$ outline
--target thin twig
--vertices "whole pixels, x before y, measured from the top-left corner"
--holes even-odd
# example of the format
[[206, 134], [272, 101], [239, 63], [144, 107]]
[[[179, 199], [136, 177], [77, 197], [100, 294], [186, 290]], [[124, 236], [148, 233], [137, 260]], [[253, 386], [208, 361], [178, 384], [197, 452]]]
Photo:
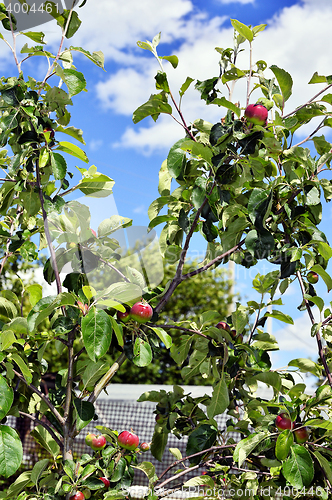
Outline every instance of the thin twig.
[[[324, 352], [321, 339], [320, 330], [318, 329], [316, 333], [316, 337], [318, 348], [318, 352], [325, 371], [326, 376], [328, 380], [329, 384], [332, 390], [332, 377], [327, 363]], [[315, 319], [313, 313], [308, 300], [304, 298], [304, 296], [306, 293], [304, 286], [303, 280], [300, 272], [298, 270], [296, 273], [299, 282], [303, 297], [311, 323], [314, 325], [315, 323]]]
[[57, 419], [61, 425], [64, 425], [65, 421], [64, 419], [58, 411], [44, 394], [32, 384], [30, 384], [26, 381], [25, 377], [15, 370], [13, 370], [14, 374], [23, 382], [27, 385], [26, 386], [39, 396], [45, 403]]
[[303, 105], [297, 108], [293, 111], [281, 117], [284, 119], [294, 114], [305, 107], [312, 102], [318, 97], [332, 86], [332, 84], [329, 84], [326, 86], [312, 98]]
[[37, 186], [39, 194], [39, 197], [41, 205], [44, 224], [45, 235], [50, 253], [51, 258], [51, 262], [55, 277], [57, 288], [57, 292], [59, 295], [62, 291], [62, 287], [54, 249], [51, 238], [50, 233], [48, 219], [46, 211], [44, 205], [44, 197], [41, 182], [39, 166], [39, 161], [37, 158], [36, 163], [36, 170]]
[[19, 411], [19, 414], [23, 417], [29, 418], [31, 420], [35, 423], [37, 423], [45, 428], [60, 447], [62, 450], [63, 444], [59, 438], [57, 437], [55, 433], [50, 426], [41, 420], [34, 416], [21, 411]]
[[177, 329], [186, 332], [196, 334], [202, 337], [211, 340], [215, 340], [207, 335], [206, 335], [199, 331], [182, 327], [180, 326], [168, 324], [157, 325], [153, 325], [147, 324], [147, 326], [152, 327], [167, 329]]

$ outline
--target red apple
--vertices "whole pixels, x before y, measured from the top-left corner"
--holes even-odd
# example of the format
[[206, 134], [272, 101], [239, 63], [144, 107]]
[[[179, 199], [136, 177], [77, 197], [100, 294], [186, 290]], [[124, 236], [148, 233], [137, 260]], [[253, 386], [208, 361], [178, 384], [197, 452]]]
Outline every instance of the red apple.
[[310, 271], [307, 275], [308, 282], [311, 284], [316, 284], [318, 281], [319, 277], [317, 273], [313, 271]]
[[[229, 325], [226, 322], [222, 321], [220, 322], [216, 325], [216, 328], [227, 331], [229, 333], [231, 333], [231, 329]], [[234, 329], [235, 333], [236, 335], [236, 332]]]
[[118, 439], [118, 444], [123, 448], [131, 451], [135, 450], [138, 446], [139, 444], [139, 440], [138, 436], [128, 431], [124, 431], [119, 434]]
[[86, 445], [91, 447], [92, 441], [96, 436], [94, 435], [96, 434], [90, 433], [86, 435], [85, 441]]
[[286, 429], [291, 429], [293, 428], [293, 424], [288, 414], [284, 412], [282, 412], [276, 417], [275, 424], [278, 429], [282, 431]]
[[145, 442], [143, 442], [142, 444], [141, 442], [140, 449], [141, 451], [145, 452], [149, 450], [150, 448], [150, 444]]
[[78, 491], [77, 490], [76, 494], [70, 497], [69, 500], [85, 500], [84, 494], [82, 492]]
[[309, 431], [308, 427], [303, 426], [300, 424], [296, 424], [294, 433], [296, 442], [299, 444], [305, 443], [308, 439], [309, 435]]
[[258, 125], [264, 125], [266, 122], [268, 115], [268, 111], [266, 107], [261, 104], [251, 104], [249, 105], [248, 105], [245, 111], [245, 118], [246, 116], [248, 122]]
[[94, 436], [92, 439], [91, 445], [90, 445], [93, 450], [97, 451], [103, 449], [106, 445], [106, 441], [107, 443], [105, 436], [101, 435], [99, 436]]
[[125, 323], [126, 323], [131, 319], [130, 312], [130, 307], [126, 305], [125, 306], [126, 310], [125, 312], [119, 311], [117, 311], [117, 319], [122, 322]]
[[110, 487], [110, 483], [109, 479], [108, 479], [105, 477], [100, 477], [99, 479], [104, 483], [105, 487], [105, 488], [109, 488]]
[[151, 306], [147, 303], [140, 301], [142, 302], [138, 302], [133, 305], [130, 311], [130, 315], [132, 319], [139, 323], [145, 323], [151, 319], [153, 315], [153, 310]]

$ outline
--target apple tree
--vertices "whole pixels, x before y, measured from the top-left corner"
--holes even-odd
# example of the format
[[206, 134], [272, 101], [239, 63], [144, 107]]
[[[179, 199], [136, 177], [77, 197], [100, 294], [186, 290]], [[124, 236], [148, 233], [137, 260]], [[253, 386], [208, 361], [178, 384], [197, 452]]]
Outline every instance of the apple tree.
[[[217, 50], [221, 61], [215, 77], [200, 82], [188, 77], [179, 90], [178, 101], [171, 90], [163, 64], [165, 60], [177, 67], [178, 57], [158, 55], [159, 37], [137, 44], [154, 55], [160, 67], [155, 77], [156, 92], [133, 113], [134, 123], [151, 116], [155, 122], [162, 113], [177, 120], [183, 130], [161, 167], [158, 198], [149, 206], [150, 234], [142, 236], [143, 256], [150, 245], [151, 254], [175, 262], [174, 273], [164, 287], [134, 255], [123, 255], [119, 233], [123, 228], [130, 230], [133, 221], [121, 215], [102, 220], [97, 230], [90, 228], [91, 212], [86, 204], [67, 198], [74, 191], [102, 199], [111, 193], [114, 181], [93, 167], [78, 167], [81, 179], [73, 186], [68, 157], [87, 164], [82, 131], [71, 124], [70, 108], [76, 95], [87, 87], [84, 76], [73, 63], [78, 52], [103, 69], [103, 54], [65, 45], [81, 25], [74, 7], [59, 14], [54, 3], [46, 2], [62, 33], [56, 55], [45, 49], [43, 32], [16, 32], [14, 16], [0, 3], [0, 19], [9, 37], [0, 37], [11, 49], [19, 75], [0, 79], [0, 166], [5, 173], [0, 186], [0, 274], [15, 258], [29, 263], [41, 258], [46, 247], [50, 255], [43, 268], [44, 281], [56, 287], [54, 295], [43, 296], [42, 286], [36, 281], [17, 294], [5, 282], [0, 294], [0, 419], [0, 476], [11, 479], [21, 464], [24, 449], [17, 433], [6, 422], [6, 415], [29, 418], [37, 425], [31, 435], [49, 454], [15, 479], [6, 491], [8, 500], [119, 499], [127, 497], [137, 468], [145, 472], [149, 486], [146, 498], [154, 500], [183, 488], [200, 488], [201, 496], [265, 499], [329, 498], [332, 492], [331, 445], [331, 310], [314, 288], [319, 278], [330, 291], [332, 284], [327, 268], [332, 251], [319, 225], [322, 219], [322, 197], [332, 199], [332, 184], [322, 173], [330, 170], [331, 144], [319, 131], [330, 126], [331, 77], [314, 74], [310, 84], [324, 84], [312, 99], [290, 112], [284, 109], [293, 89], [290, 72], [261, 60], [253, 63], [253, 42], [266, 25], [251, 27], [233, 19], [234, 47]], [[145, 392], [139, 400], [156, 402], [157, 423], [150, 443], [143, 443], [129, 430], [112, 429], [96, 424], [96, 432], [85, 437], [91, 452], [78, 457], [72, 452], [75, 439], [96, 417], [94, 403], [127, 359], [142, 371], [153, 362], [153, 353], [162, 345], [169, 349], [175, 364], [180, 365], [184, 384], [193, 375], [212, 380], [213, 394], [195, 399], [177, 384], [171, 392]], [[257, 299], [237, 302], [229, 313], [208, 306], [197, 318], [163, 318], [162, 313], [180, 285], [231, 260], [246, 270], [265, 260], [273, 269], [265, 275], [258, 273], [252, 283]], [[294, 282], [298, 287], [300, 309], [308, 311], [319, 360], [293, 359], [285, 371], [272, 368], [270, 353], [278, 348], [278, 340], [265, 329], [268, 317], [293, 325], [293, 318], [281, 310], [284, 294]], [[200, 118], [188, 124], [180, 106], [190, 85], [197, 89], [199, 98], [220, 110], [221, 120], [214, 124]], [[155, 458], [162, 461], [169, 434], [188, 438], [185, 458], [177, 449], [170, 450], [177, 460], [157, 478], [153, 464], [140, 458], [149, 447]], [[54, 391], [42, 392], [41, 379], [48, 369], [47, 354], [54, 347], [62, 354], [63, 366], [59, 371]], [[185, 267], [193, 234], [198, 232], [207, 243], [204, 260], [189, 270]], [[49, 65], [43, 80], [24, 75], [24, 61], [33, 57], [45, 57]], [[319, 387], [313, 394], [294, 378], [294, 370], [317, 377]], [[296, 145], [295, 132], [313, 122], [313, 133]], [[242, 103], [232, 102], [236, 81], [246, 82]], [[237, 54], [249, 45], [249, 66], [237, 67]], [[271, 399], [257, 397], [258, 383], [271, 387]], [[220, 429], [214, 417], [227, 412], [227, 426]], [[18, 55], [16, 41], [19, 35], [29, 39]], [[156, 226], [161, 226], [158, 251], [152, 235]], [[114, 354], [119, 353], [113, 365], [105, 363], [107, 353]], [[231, 439], [229, 433], [236, 432], [238, 440]]]

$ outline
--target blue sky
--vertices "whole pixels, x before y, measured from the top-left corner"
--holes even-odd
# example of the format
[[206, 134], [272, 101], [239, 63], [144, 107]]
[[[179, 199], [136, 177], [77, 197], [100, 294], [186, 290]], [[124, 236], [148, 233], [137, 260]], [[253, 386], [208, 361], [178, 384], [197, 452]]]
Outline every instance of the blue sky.
[[[131, 120], [132, 112], [154, 92], [154, 76], [159, 67], [151, 54], [138, 48], [136, 44], [137, 40], [150, 40], [161, 30], [160, 55], [178, 54], [180, 63], [176, 70], [165, 64], [174, 95], [187, 77], [202, 79], [218, 75], [218, 55], [214, 47], [232, 47], [232, 29], [229, 18], [234, 18], [246, 24], [267, 24], [266, 30], [254, 41], [254, 60], [265, 59], [268, 65], [275, 64], [291, 73], [294, 80], [294, 90], [286, 110], [291, 111], [311, 97], [319, 90], [319, 86], [307, 86], [314, 71], [327, 75], [332, 73], [332, 53], [330, 49], [330, 37], [332, 21], [332, 4], [330, 0], [190, 0], [140, 0], [127, 0], [121, 3], [114, 0], [88, 0], [86, 6], [78, 11], [83, 25], [67, 45], [81, 46], [91, 51], [103, 50], [105, 57], [105, 72], [80, 57], [75, 58], [76, 67], [86, 75], [88, 91], [73, 98], [72, 125], [83, 129], [86, 143], [85, 149], [91, 163], [115, 180], [114, 200], [120, 215], [133, 218], [135, 225], [148, 225], [147, 208], [157, 196], [158, 171], [171, 145], [183, 136], [181, 128], [168, 117], [162, 117], [156, 124], [149, 118], [135, 126]], [[311, 338], [307, 320], [296, 308], [300, 301], [297, 288], [293, 286], [287, 294], [285, 312], [294, 314], [297, 319], [291, 332], [275, 320], [272, 329], [283, 347], [289, 351], [289, 359], [307, 355], [316, 356], [315, 340]], [[203, 118], [214, 123], [220, 120], [222, 111], [205, 106], [192, 88], [183, 100], [183, 112], [189, 122], [197, 118]], [[243, 296], [254, 298], [250, 289], [250, 280], [259, 270], [264, 271], [261, 267], [255, 270], [236, 269], [237, 288]], [[5, 75], [16, 74], [9, 49], [2, 43], [0, 62], [0, 72]], [[59, 31], [54, 21], [41, 27], [54, 50], [59, 39]], [[42, 75], [45, 70], [44, 62], [36, 59], [24, 69], [25, 75]], [[109, 218], [112, 204], [103, 199], [96, 217]], [[331, 207], [326, 205], [324, 228], [328, 235], [331, 222]], [[196, 238], [190, 251], [194, 256], [203, 252], [204, 246]], [[234, 96], [244, 106], [244, 92], [240, 85]], [[247, 67], [247, 52], [239, 57], [239, 66]], [[308, 127], [297, 138], [299, 142], [313, 130]], [[285, 356], [275, 355], [275, 362], [284, 364]], [[67, 159], [72, 171], [77, 163]], [[322, 284], [318, 290], [325, 294]], [[260, 97], [253, 93], [253, 99]]]

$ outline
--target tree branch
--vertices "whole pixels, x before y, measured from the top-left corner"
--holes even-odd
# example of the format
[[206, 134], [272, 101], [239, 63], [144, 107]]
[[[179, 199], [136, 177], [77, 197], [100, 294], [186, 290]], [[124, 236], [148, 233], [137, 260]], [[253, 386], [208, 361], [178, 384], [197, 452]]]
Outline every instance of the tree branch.
[[64, 419], [58, 411], [44, 394], [32, 384], [29, 384], [24, 377], [24, 376], [15, 370], [12, 370], [15, 374], [20, 380], [26, 384], [26, 386], [39, 396], [45, 403], [53, 414], [57, 419], [61, 425], [64, 425], [65, 421]]
[[127, 358], [124, 352], [119, 357], [117, 361], [115, 362], [101, 379], [95, 387], [93, 391], [88, 399], [88, 402], [94, 403], [103, 389], [107, 386], [120, 367]]
[[[319, 330], [317, 330], [316, 335], [318, 350], [319, 355], [324, 368], [327, 379], [332, 390], [332, 377], [328, 366], [326, 360], [322, 344], [321, 336]], [[310, 320], [313, 326], [315, 323], [315, 319], [310, 306], [308, 300], [304, 298], [305, 290], [303, 280], [300, 272], [297, 270], [297, 276], [305, 303]]]
[[39, 161], [37, 158], [36, 163], [36, 168], [37, 186], [40, 200], [41, 204], [44, 226], [45, 234], [50, 253], [51, 259], [51, 263], [55, 274], [55, 278], [57, 287], [57, 292], [59, 295], [62, 291], [62, 287], [58, 267], [57, 265], [55, 253], [50, 234], [49, 225], [46, 210], [45, 212], [43, 192], [42, 190], [39, 166]]
[[44, 422], [40, 420], [36, 417], [34, 416], [21, 411], [19, 411], [19, 414], [23, 417], [29, 418], [31, 420], [35, 423], [37, 423], [45, 428], [60, 447], [61, 449], [63, 448], [63, 444], [59, 438], [56, 435], [50, 426]]
[[303, 105], [295, 109], [295, 110], [288, 114], [281, 117], [284, 119], [294, 114], [298, 111], [304, 108], [318, 97], [332, 86], [332, 84], [329, 84], [326, 86], [312, 98]]

